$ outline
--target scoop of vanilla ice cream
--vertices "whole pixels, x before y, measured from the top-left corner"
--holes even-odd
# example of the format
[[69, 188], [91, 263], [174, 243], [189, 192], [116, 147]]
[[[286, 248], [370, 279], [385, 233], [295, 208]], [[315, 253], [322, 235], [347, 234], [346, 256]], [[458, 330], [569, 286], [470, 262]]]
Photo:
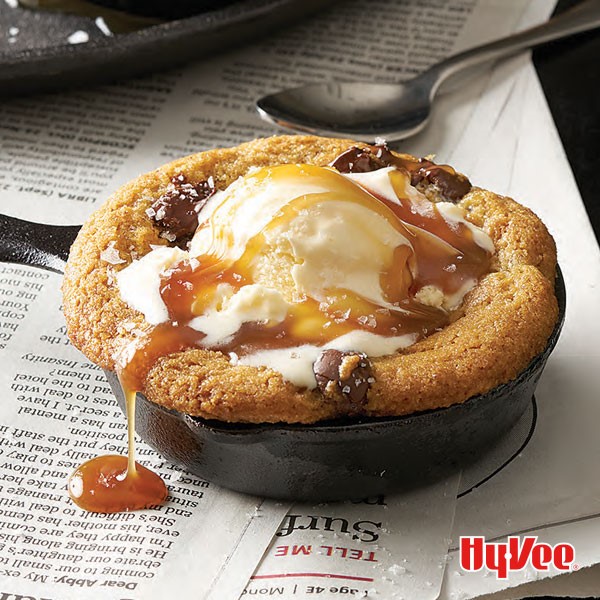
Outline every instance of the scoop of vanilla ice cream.
[[276, 290], [291, 303], [309, 297], [321, 301], [333, 290], [344, 290], [381, 305], [389, 303], [383, 293], [380, 280], [383, 273], [408, 268], [405, 257], [399, 265], [395, 249], [403, 245], [410, 246], [405, 227], [392, 211], [365, 190], [334, 170], [306, 165], [282, 165], [260, 169], [239, 180], [211, 199], [201, 215], [203, 219], [191, 243], [190, 253], [195, 256], [207, 254], [237, 262], [253, 281]]

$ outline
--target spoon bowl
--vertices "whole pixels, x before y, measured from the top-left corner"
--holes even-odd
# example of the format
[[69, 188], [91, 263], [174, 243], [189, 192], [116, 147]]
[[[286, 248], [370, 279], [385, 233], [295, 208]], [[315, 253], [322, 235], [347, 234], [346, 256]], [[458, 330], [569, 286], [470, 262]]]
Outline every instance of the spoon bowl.
[[431, 85], [372, 84], [332, 82], [325, 84], [315, 84], [282, 91], [262, 98], [257, 103], [257, 110], [263, 119], [284, 127], [321, 135], [340, 135], [362, 141], [371, 141], [377, 138], [395, 139], [401, 131], [403, 137], [414, 135], [427, 125], [431, 108]]

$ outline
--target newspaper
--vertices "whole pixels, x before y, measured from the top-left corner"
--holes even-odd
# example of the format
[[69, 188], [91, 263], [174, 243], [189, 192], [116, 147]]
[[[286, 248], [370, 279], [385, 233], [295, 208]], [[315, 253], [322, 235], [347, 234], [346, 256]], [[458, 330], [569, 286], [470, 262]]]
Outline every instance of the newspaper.
[[370, 498], [359, 501], [316, 506], [294, 505], [283, 522], [259, 568], [245, 589], [246, 594], [275, 595], [300, 599], [352, 597], [409, 598], [424, 600], [437, 598], [441, 588], [454, 512], [459, 478], [451, 477], [445, 481], [410, 492]]
[[[568, 421], [571, 427], [589, 428], [594, 415], [591, 373], [577, 380], [598, 352], [581, 340], [575, 321], [568, 322], [560, 346], [538, 393], [539, 415], [535, 439], [512, 464], [484, 486], [477, 484], [522, 445], [535, 419], [533, 406], [501, 448], [474, 470], [410, 493], [321, 506], [295, 506], [234, 494], [164, 462], [155, 452], [138, 439], [138, 458], [163, 476], [171, 488], [168, 502], [161, 509], [109, 516], [84, 513], [68, 502], [64, 480], [79, 462], [100, 453], [125, 451], [125, 422], [101, 373], [68, 344], [60, 309], [60, 277], [31, 268], [0, 264], [0, 350], [4, 362], [0, 382], [4, 400], [0, 408], [0, 593], [5, 598], [153, 598], [166, 594], [211, 599], [266, 595], [299, 598], [377, 597], [430, 598], [445, 597], [475, 597], [522, 581], [500, 582], [476, 574], [464, 578], [452, 563], [458, 534], [498, 536], [593, 514], [595, 487], [581, 497], [570, 499], [572, 487], [593, 474], [568, 468], [575, 460], [590, 470], [598, 451], [592, 435], [584, 448], [558, 448], [545, 460], [553, 430], [560, 423], [561, 393], [576, 380], [581, 422]], [[251, 103], [262, 94], [299, 83], [332, 79], [393, 81], [408, 77], [451, 53], [548, 17], [553, 0], [489, 0], [415, 1], [373, 0], [366, 11], [364, 3], [351, 0], [257, 43], [195, 65], [127, 83], [3, 103], [0, 107], [0, 208], [4, 213], [36, 221], [65, 224], [80, 223], [118, 185], [175, 157], [212, 147], [234, 144], [276, 131], [258, 120]], [[469, 174], [475, 182], [529, 202], [556, 233], [569, 288], [585, 289], [574, 305], [592, 315], [589, 297], [598, 278], [598, 250], [528, 58], [518, 57], [441, 96], [428, 131], [401, 147], [422, 156], [432, 152]], [[559, 535], [575, 536], [582, 567], [600, 559], [575, 527], [565, 524]], [[575, 230], [585, 248], [587, 282], [572, 279], [577, 271], [566, 268], [582, 258], [567, 241]], [[559, 204], [548, 205], [546, 198], [569, 198], [570, 218], [565, 220]], [[537, 156], [553, 161], [553, 176], [549, 178]], [[534, 493], [518, 479], [529, 481], [536, 474]], [[525, 123], [532, 134], [523, 139], [518, 130]], [[493, 140], [482, 152], [480, 139]], [[514, 503], [515, 488], [523, 501]]]

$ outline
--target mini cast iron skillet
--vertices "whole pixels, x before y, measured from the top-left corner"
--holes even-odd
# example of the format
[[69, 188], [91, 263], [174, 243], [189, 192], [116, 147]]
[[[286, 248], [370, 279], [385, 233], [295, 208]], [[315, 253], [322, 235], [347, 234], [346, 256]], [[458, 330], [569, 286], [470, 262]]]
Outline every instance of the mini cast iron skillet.
[[[558, 339], [565, 318], [565, 290], [560, 269], [555, 283], [559, 307], [559, 319], [545, 349], [513, 380], [460, 404], [398, 418], [365, 419], [324, 422], [314, 425], [259, 425], [229, 424], [197, 418], [165, 408], [138, 394], [136, 409], [136, 430], [141, 437], [167, 459], [212, 482], [241, 492], [283, 499], [325, 501], [372, 496], [415, 485], [429, 479], [439, 477], [479, 457], [516, 423], [528, 406], [546, 362]], [[35, 224], [0, 215], [0, 226], [7, 234], [0, 242], [0, 259], [43, 268], [60, 273], [64, 267], [70, 246], [79, 228]], [[107, 372], [107, 378], [121, 407], [124, 408], [124, 399], [115, 374]]]

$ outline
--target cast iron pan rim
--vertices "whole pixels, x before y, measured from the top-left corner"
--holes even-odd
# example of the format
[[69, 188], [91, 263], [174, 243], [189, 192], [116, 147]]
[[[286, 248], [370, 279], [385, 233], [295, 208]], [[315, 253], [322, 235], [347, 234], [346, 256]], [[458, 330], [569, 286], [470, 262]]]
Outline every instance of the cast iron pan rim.
[[234, 443], [236, 436], [264, 434], [280, 434], [284, 435], [288, 432], [315, 434], [319, 433], [356, 432], [361, 430], [380, 431], [397, 427], [399, 423], [409, 423], [423, 419], [443, 419], [445, 414], [452, 410], [469, 410], [484, 399], [502, 397], [510, 388], [518, 386], [541, 362], [545, 361], [557, 343], [565, 319], [566, 305], [566, 293], [564, 281], [560, 267], [557, 265], [555, 288], [559, 312], [557, 321], [546, 345], [516, 377], [510, 381], [499, 385], [483, 394], [476, 395], [461, 403], [457, 403], [446, 407], [422, 411], [399, 417], [366, 417], [351, 419], [325, 421], [314, 424], [305, 424], [269, 423], [261, 424], [227, 423], [197, 417], [153, 403], [160, 411], [182, 418], [191, 429], [205, 429], [217, 434], [231, 437]]
[[[158, 39], [162, 43], [168, 42], [172, 39], [177, 39], [183, 35], [201, 35], [207, 31], [213, 34], [217, 28], [230, 27], [240, 21], [257, 20], [276, 8], [281, 8], [291, 4], [296, 4], [297, 0], [240, 0], [223, 8], [186, 18], [162, 23], [131, 32], [118, 35], [119, 45], [124, 48], [131, 47], [139, 48], [145, 43], [154, 51], [154, 44]], [[103, 39], [99, 38], [89, 45], [83, 44], [63, 45], [30, 49], [12, 53], [0, 53], [0, 58], [10, 55], [11, 63], [15, 64], [20, 62], [27, 63], [31, 61], [32, 57], [47, 59], [67, 53], [83, 56], [92, 56], [103, 53], [105, 49], [114, 45], [114, 36]]]

